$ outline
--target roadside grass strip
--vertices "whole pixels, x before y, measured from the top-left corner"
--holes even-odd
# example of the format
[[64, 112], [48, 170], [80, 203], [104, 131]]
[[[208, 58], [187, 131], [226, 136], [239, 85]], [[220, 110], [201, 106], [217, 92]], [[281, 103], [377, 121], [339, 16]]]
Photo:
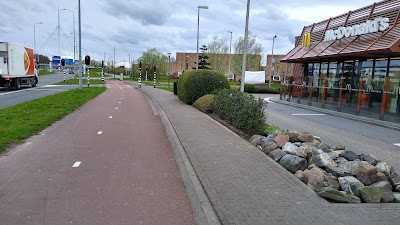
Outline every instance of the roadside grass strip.
[[156, 87], [156, 88], [171, 92], [173, 92], [173, 87], [168, 87], [170, 88], [166, 87]]
[[65, 116], [106, 90], [106, 87], [91, 87], [89, 88], [83, 88], [81, 92], [79, 89], [74, 89], [49, 96], [37, 99], [6, 108], [0, 109], [0, 151], [4, 151], [9, 144], [18, 144], [24, 139], [38, 133], [55, 122], [61, 119]]
[[[59, 82], [54, 84], [55, 85], [78, 85], [79, 83], [79, 79], [67, 79], [69, 80]], [[102, 84], [102, 81], [99, 79], [90, 79], [89, 82], [89, 84]], [[87, 81], [86, 77], [82, 77], [82, 86], [87, 85]]]
[[38, 76], [48, 75], [53, 74], [55, 74], [55, 71], [49, 72], [51, 71], [43, 70], [39, 70], [38, 72]]

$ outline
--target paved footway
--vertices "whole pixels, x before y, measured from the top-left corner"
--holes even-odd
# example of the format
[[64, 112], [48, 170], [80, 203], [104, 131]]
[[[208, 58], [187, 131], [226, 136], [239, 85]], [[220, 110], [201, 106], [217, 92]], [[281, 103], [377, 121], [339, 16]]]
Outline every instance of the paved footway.
[[160, 118], [154, 114], [144, 96], [138, 91], [120, 82], [113, 81], [107, 83], [108, 90], [81, 108], [16, 148], [0, 158], [0, 224], [5, 225], [27, 224], [31, 225], [77, 224], [82, 225], [161, 224], [182, 225], [195, 224], [191, 209], [175, 158]]

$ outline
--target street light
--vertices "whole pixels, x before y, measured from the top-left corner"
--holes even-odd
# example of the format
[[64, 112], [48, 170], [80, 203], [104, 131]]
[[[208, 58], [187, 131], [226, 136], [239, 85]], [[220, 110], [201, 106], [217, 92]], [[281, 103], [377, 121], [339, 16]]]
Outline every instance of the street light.
[[36, 60], [35, 58], [36, 62], [38, 62], [38, 58], [37, 60], [38, 56], [38, 55], [36, 51], [35, 36], [35, 25], [38, 24], [44, 24], [41, 22], [36, 22], [38, 23], [34, 23], [34, 50], [36, 54]]
[[168, 89], [170, 86], [170, 57], [171, 53], [167, 53], [168, 55]]
[[244, 92], [245, 75], [246, 67], [247, 46], [248, 38], [248, 30], [249, 16], [250, 4], [250, 0], [248, 0], [247, 3], [246, 21], [245, 26], [245, 33], [243, 51], [243, 59], [242, 63], [241, 80], [241, 84], [240, 91], [243, 92]]
[[274, 49], [274, 39], [278, 36], [276, 35], [273, 36], [272, 51], [271, 66], [270, 71], [269, 83], [269, 87], [271, 87], [271, 82], [272, 72], [272, 68], [274, 68], [273, 65], [274, 62], [272, 60], [274, 60], [273, 47]]
[[81, 13], [80, 0], [78, 0], [78, 15], [79, 37], [79, 65], [78, 63], [79, 69], [79, 90], [82, 90], [82, 63], [81, 46]]
[[228, 72], [228, 76], [229, 76], [231, 72], [230, 73], [231, 63], [231, 52], [232, 38], [232, 31], [226, 31], [229, 32], [231, 36], [230, 41], [230, 48], [229, 61]]
[[208, 9], [208, 6], [200, 6], [196, 7], [198, 8], [198, 19], [197, 34], [197, 47], [196, 51], [197, 49], [196, 66], [196, 71], [198, 68], [198, 57], [199, 41], [199, 15], [200, 9]]
[[75, 54], [76, 56], [75, 50], [76, 46], [75, 35], [75, 20], [74, 11], [72, 11], [68, 9], [62, 9], [63, 11], [67, 11], [72, 12], [73, 16], [73, 21], [74, 37], [74, 56], [73, 61], [74, 59], [73, 64], [75, 69], [76, 69], [75, 64]]

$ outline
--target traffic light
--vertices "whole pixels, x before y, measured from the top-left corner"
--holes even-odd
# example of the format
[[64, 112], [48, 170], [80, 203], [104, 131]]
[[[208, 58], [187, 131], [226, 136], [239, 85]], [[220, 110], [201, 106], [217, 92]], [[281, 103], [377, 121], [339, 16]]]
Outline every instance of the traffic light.
[[85, 58], [85, 64], [89, 66], [90, 64], [90, 56], [86, 55]]
[[64, 66], [65, 66], [65, 59], [61, 59], [61, 65]]
[[156, 70], [156, 65], [154, 65], [154, 73]]
[[148, 66], [146, 66], [146, 72], [148, 70]]
[[139, 62], [139, 70], [141, 70], [141, 64], [143, 63]]
[[104, 68], [104, 61], [102, 59], [102, 68]]

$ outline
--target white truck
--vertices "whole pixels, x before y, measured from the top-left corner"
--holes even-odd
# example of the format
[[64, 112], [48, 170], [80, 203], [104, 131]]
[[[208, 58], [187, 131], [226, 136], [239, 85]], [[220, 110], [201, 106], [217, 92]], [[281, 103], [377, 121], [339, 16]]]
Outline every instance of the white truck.
[[6, 87], [15, 89], [19, 90], [21, 87], [21, 85], [30, 85], [34, 88], [38, 82], [38, 79], [35, 67], [34, 60], [34, 54], [32, 49], [17, 45], [5, 42], [0, 42], [0, 87]]

